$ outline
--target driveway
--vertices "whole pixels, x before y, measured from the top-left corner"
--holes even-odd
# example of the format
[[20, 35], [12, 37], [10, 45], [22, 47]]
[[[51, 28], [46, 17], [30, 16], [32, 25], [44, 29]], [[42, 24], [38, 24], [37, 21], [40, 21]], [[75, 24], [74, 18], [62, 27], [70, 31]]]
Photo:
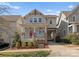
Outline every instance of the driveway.
[[49, 45], [50, 50], [51, 48], [51, 53], [47, 56], [50, 57], [79, 57], [79, 46], [66, 44], [60, 43], [54, 43], [50, 42]]

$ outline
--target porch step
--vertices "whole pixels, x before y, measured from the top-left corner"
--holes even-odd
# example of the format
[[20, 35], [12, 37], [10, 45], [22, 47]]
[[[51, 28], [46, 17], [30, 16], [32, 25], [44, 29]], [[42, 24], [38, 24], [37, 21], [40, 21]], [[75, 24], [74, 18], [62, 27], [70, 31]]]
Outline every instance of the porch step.
[[38, 44], [47, 44], [46, 40], [37, 40]]

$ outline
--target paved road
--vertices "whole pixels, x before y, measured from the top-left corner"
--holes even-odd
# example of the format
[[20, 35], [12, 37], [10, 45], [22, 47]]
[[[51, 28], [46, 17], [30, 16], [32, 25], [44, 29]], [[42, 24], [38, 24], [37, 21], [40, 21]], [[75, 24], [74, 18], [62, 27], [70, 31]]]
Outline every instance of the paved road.
[[79, 57], [79, 46], [69, 45], [63, 44], [63, 43], [61, 44], [57, 43], [53, 43], [52, 45], [51, 41], [49, 47], [51, 50], [51, 52], [49, 56], [47, 57]]

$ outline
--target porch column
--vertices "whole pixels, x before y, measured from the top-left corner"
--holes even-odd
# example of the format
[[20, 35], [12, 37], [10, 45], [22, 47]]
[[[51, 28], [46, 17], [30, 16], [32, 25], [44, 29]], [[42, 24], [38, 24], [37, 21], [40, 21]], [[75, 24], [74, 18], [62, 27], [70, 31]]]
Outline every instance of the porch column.
[[34, 25], [34, 39], [35, 37], [36, 27]]
[[77, 28], [76, 24], [73, 24], [73, 32], [77, 32]]
[[45, 40], [47, 44], [47, 26], [45, 26]]
[[54, 42], [56, 42], [56, 38], [55, 40], [56, 36], [56, 30], [54, 30]]

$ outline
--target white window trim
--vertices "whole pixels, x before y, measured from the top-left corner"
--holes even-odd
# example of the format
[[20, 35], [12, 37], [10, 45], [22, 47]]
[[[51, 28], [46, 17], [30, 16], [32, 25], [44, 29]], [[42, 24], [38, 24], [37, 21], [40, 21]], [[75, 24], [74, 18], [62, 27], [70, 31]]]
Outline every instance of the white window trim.
[[41, 22], [39, 22], [39, 17], [38, 19], [38, 23], [42, 23], [42, 19], [41, 17]]
[[72, 20], [73, 22], [73, 17], [75, 17], [75, 22], [76, 20], [76, 15], [74, 15], [72, 16]]
[[[35, 20], [32, 22], [36, 23], [38, 22], [36, 17], [32, 18]], [[36, 18], [36, 22], [35, 21]]]
[[[52, 21], [51, 19], [49, 22], [50, 25], [50, 21]], [[52, 23], [51, 22], [51, 24], [52, 24]]]

